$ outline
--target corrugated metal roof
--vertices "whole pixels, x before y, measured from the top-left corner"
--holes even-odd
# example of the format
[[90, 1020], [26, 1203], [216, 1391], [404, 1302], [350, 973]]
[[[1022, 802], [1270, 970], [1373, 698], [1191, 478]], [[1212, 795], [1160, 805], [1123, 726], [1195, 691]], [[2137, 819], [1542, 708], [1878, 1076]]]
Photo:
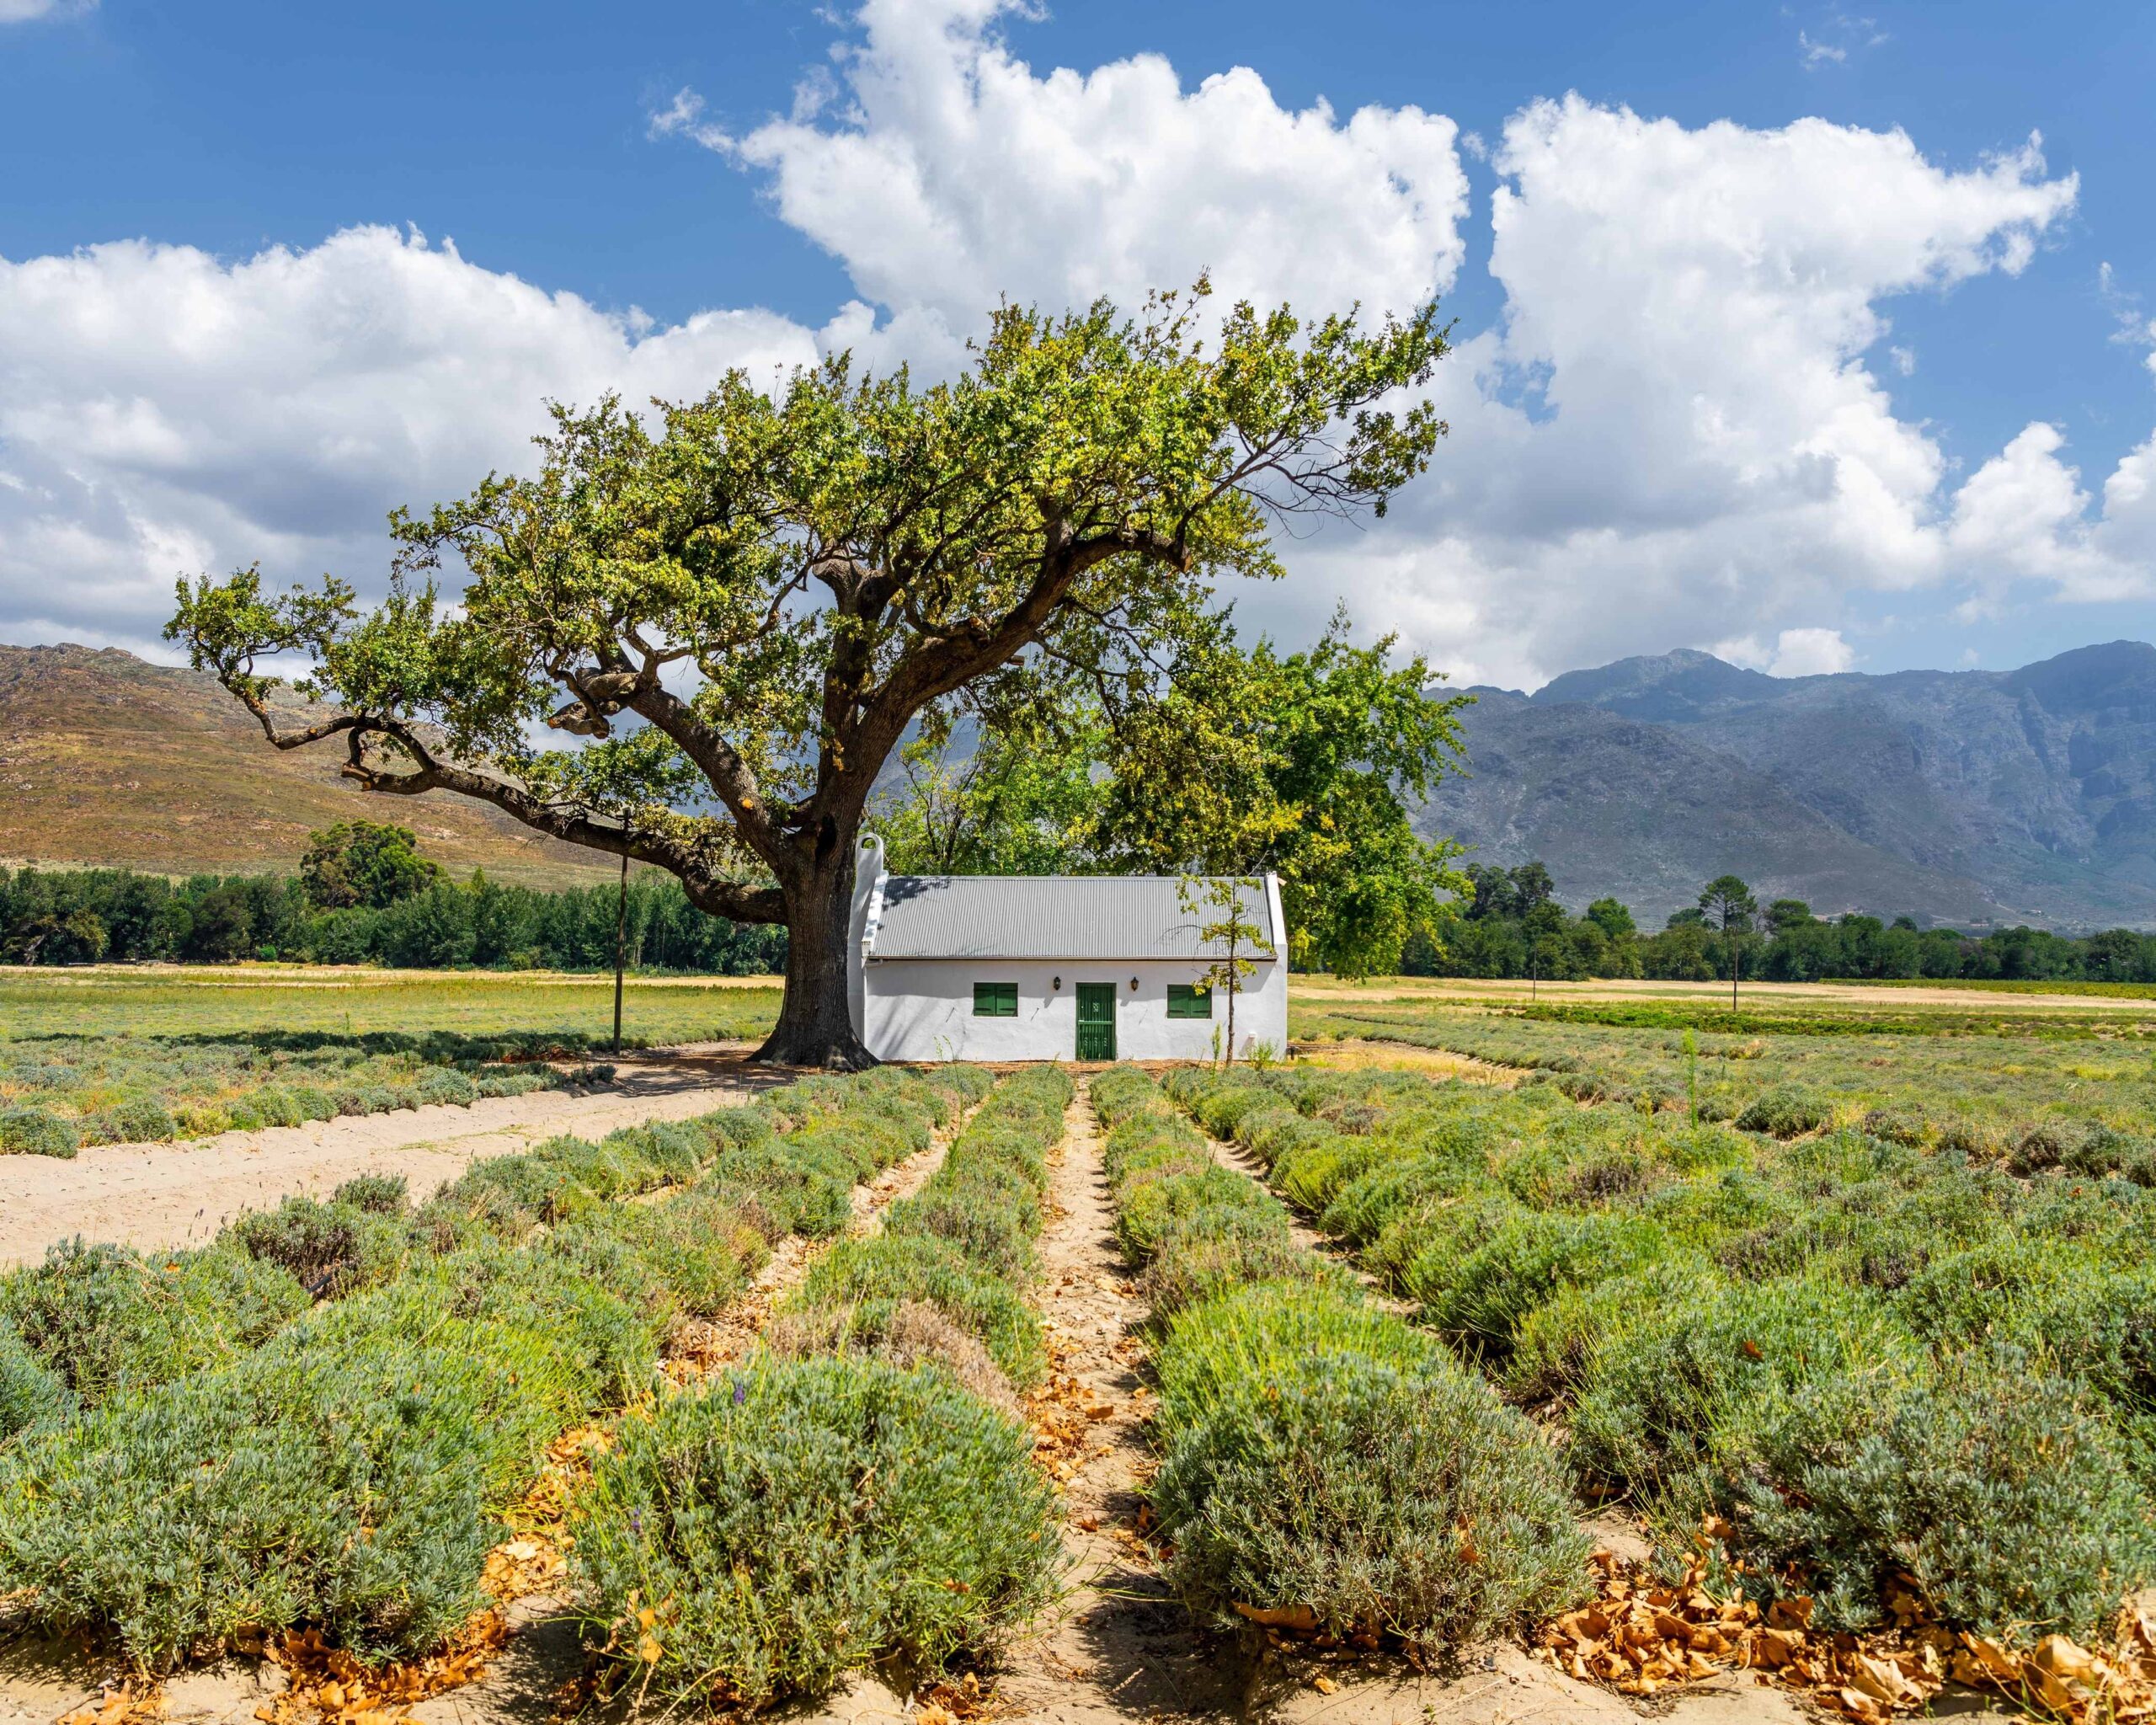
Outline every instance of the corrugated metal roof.
[[[1186, 909], [1175, 877], [969, 877], [890, 876], [883, 883], [880, 914], [869, 940], [870, 959], [1214, 960], [1220, 951], [1200, 941], [1201, 928], [1225, 919], [1219, 908]], [[1267, 892], [1242, 888], [1241, 921], [1261, 929], [1277, 953], [1281, 932], [1273, 928]]]

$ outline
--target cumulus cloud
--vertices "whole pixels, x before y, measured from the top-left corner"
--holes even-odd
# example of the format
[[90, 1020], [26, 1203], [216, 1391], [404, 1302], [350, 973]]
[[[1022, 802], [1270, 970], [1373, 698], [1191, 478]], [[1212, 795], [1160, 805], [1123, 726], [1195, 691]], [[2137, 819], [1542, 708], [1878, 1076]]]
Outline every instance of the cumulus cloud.
[[1396, 530], [1422, 541], [1390, 562], [1379, 589], [1399, 611], [1459, 633], [1425, 644], [1508, 681], [1529, 681], [1622, 649], [1744, 636], [1756, 622], [1831, 616], [1850, 592], [1922, 587], [1947, 575], [1945, 457], [1925, 428], [1901, 419], [1867, 359], [1892, 328], [1881, 306], [1897, 295], [1941, 290], [1988, 272], [2017, 273], [2076, 195], [2072, 178], [2047, 179], [2036, 145], [1960, 173], [1929, 163], [1908, 137], [1806, 120], [1769, 131], [1720, 123], [1695, 130], [1573, 99], [1534, 104], [1513, 118], [1497, 154], [1492, 270], [1505, 291], [1505, 317], [1440, 371], [1438, 399], [1454, 430], [1428, 479], [1402, 501]]
[[453, 247], [371, 227], [349, 230], [307, 251], [278, 248], [232, 264], [189, 247], [126, 242], [0, 266], [0, 638], [86, 638], [141, 644], [168, 611], [174, 575], [261, 559], [281, 577], [379, 571], [385, 511], [467, 489], [490, 469], [518, 464], [544, 421], [543, 398], [585, 403], [612, 389], [631, 400], [701, 393], [729, 365], [765, 371], [814, 360], [814, 333], [766, 312], [711, 312], [666, 328], [467, 263]]
[[86, 12], [93, 8], [98, 0], [0, 0], [0, 25]]
[[[489, 467], [520, 462], [544, 397], [694, 393], [729, 364], [782, 368], [834, 347], [947, 372], [999, 295], [1064, 305], [1104, 293], [1126, 303], [1209, 270], [1225, 296], [1400, 311], [1456, 282], [1472, 231], [1454, 123], [1418, 109], [1289, 109], [1246, 68], [1187, 83], [1164, 58], [1142, 55], [1082, 71], [1029, 66], [1004, 35], [1006, 0], [870, 0], [829, 72], [803, 81], [783, 118], [725, 126], [686, 90], [648, 117], [653, 135], [704, 146], [760, 182], [778, 216], [841, 260], [859, 295], [817, 328], [766, 312], [714, 311], [666, 328], [490, 271], [445, 248], [376, 228], [237, 262], [139, 242], [0, 266], [0, 637], [140, 638], [155, 628], [173, 573], [261, 558], [281, 574], [377, 569], [384, 509], [462, 492]], [[2127, 592], [2156, 553], [2156, 439], [2087, 485], [2041, 423], [1961, 480], [1929, 427], [1898, 416], [1882, 378], [1913, 363], [1891, 339], [1894, 300], [2020, 272], [2074, 204], [2076, 180], [2047, 173], [2037, 143], [1967, 167], [1933, 162], [1909, 136], [1803, 120], [1779, 129], [1684, 126], [1571, 97], [1527, 105], [1489, 143], [1488, 266], [1503, 296], [1498, 321], [1465, 337], [1432, 386], [1453, 436], [1385, 522], [1293, 545], [1290, 580], [1244, 597], [1251, 619], [1288, 635], [1317, 628], [1337, 599], [1465, 677], [1529, 685], [1568, 667], [1683, 643], [1748, 643], [1753, 662], [1788, 676], [1847, 668], [1855, 656], [1838, 627], [1854, 595], [1934, 588], [1940, 603], [2029, 580], [2078, 599]]]
[[1373, 312], [1406, 312], [1453, 281], [1461, 261], [1467, 191], [1453, 120], [1413, 108], [1364, 108], [1342, 120], [1322, 102], [1299, 112], [1281, 106], [1257, 72], [1237, 67], [1187, 88], [1160, 55], [1139, 55], [1091, 70], [1038, 72], [1013, 54], [996, 29], [1008, 0], [870, 0], [858, 15], [862, 38], [841, 54], [843, 94], [814, 79], [798, 93], [792, 113], [734, 135], [707, 120], [694, 93], [683, 92], [652, 121], [766, 175], [775, 208], [785, 221], [841, 259], [866, 298], [969, 332], [1001, 295], [1045, 303], [1085, 303], [1098, 295], [1133, 304], [1151, 288], [1188, 284], [1207, 269], [1232, 293], [1322, 311], [1357, 297]]
[[2038, 421], [2025, 428], [2000, 454], [1984, 463], [1957, 493], [1949, 538], [1954, 552], [1980, 584], [1974, 610], [1995, 613], [1999, 587], [2018, 578], [2042, 581], [2068, 601], [2121, 601], [2156, 595], [2156, 437], [2123, 457], [2104, 484], [2100, 506], [2094, 513], [2079, 470], [2062, 456], [2066, 439], [2056, 426]]
[[1837, 674], [1850, 670], [1854, 662], [1855, 654], [1838, 629], [1822, 628], [1797, 628], [1780, 631], [1775, 649], [1766, 668], [1772, 676], [1790, 677]]

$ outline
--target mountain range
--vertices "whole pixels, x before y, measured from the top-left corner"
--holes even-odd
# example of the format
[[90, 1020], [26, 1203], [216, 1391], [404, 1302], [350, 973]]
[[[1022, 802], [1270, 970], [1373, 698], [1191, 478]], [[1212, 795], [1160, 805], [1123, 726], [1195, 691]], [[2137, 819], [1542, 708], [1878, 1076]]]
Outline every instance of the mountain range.
[[272, 749], [248, 714], [210, 676], [150, 664], [124, 651], [69, 645], [0, 648], [0, 864], [120, 865], [163, 873], [295, 872], [311, 830], [354, 818], [397, 822], [415, 829], [424, 851], [460, 876], [475, 867], [508, 880], [531, 885], [583, 885], [613, 878], [608, 860], [544, 837], [488, 808], [440, 795], [405, 800], [367, 793], [339, 775], [344, 751], [334, 742], [286, 753]]
[[[2156, 646], [2127, 640], [2079, 649], [2016, 670], [1773, 677], [1689, 649], [1562, 675], [1532, 694], [1481, 686], [1462, 716], [1470, 763], [1417, 813], [1422, 830], [1465, 841], [1479, 862], [1546, 862], [1567, 905], [1614, 895], [1652, 928], [1722, 872], [1741, 874], [1761, 897], [1798, 896], [1822, 915], [1854, 910], [1974, 928], [2020, 921], [2063, 929], [2156, 925]], [[358, 815], [414, 826], [426, 851], [458, 873], [474, 867], [525, 884], [584, 884], [611, 875], [606, 860], [541, 837], [494, 811], [442, 796], [399, 802], [368, 795], [340, 777], [335, 745], [280, 754], [212, 678], [106, 649], [0, 646], [0, 862], [125, 865], [167, 873], [293, 869], [312, 830]]]
[[2066, 930], [2107, 926], [2156, 927], [2156, 645], [2124, 640], [2074, 650], [2015, 670], [1769, 676], [1689, 649], [1564, 674], [1531, 694], [1481, 686], [1463, 716], [1469, 772], [1443, 784], [1417, 819], [1422, 830], [1466, 841], [1479, 862], [1546, 862], [1567, 904], [1613, 894], [1653, 927], [1720, 873], [1741, 874], [1760, 898], [1801, 897], [1822, 915], [1857, 911], [1970, 927], [2024, 922]]

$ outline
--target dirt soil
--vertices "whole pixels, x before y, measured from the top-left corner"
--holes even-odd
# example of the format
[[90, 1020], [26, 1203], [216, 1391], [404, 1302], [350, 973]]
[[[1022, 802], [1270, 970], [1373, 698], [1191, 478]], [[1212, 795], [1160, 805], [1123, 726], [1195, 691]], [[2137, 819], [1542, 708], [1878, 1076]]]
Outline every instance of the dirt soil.
[[262, 1130], [228, 1132], [210, 1140], [90, 1147], [68, 1160], [17, 1155], [0, 1157], [0, 1268], [40, 1259], [49, 1243], [77, 1236], [152, 1250], [201, 1243], [243, 1210], [268, 1208], [296, 1194], [323, 1194], [355, 1174], [375, 1172], [403, 1175], [415, 1199], [424, 1199], [477, 1158], [520, 1151], [561, 1133], [595, 1139], [622, 1126], [686, 1118], [747, 1100], [792, 1075], [746, 1065], [747, 1044], [705, 1044], [622, 1057], [614, 1084], [589, 1093], [547, 1092]]

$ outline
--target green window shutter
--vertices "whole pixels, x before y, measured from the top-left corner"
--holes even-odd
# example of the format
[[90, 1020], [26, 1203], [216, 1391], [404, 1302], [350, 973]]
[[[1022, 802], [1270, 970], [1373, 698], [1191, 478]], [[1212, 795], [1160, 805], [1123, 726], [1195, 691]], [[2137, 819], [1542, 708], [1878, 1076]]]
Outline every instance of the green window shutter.
[[1194, 984], [1170, 984], [1167, 994], [1167, 1016], [1172, 1018], [1210, 1019], [1213, 1015], [1212, 991], [1209, 987]]
[[977, 983], [973, 985], [973, 1012], [974, 1016], [1015, 1017], [1017, 1014], [1017, 983]]

